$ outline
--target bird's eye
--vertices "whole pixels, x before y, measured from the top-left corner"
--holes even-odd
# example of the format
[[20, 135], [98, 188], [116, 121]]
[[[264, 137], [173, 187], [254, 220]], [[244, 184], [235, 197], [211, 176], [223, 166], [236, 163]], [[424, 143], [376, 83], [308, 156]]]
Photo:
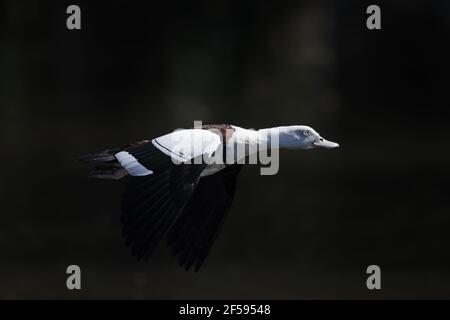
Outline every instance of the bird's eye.
[[310, 134], [309, 131], [305, 130], [304, 132], [303, 130], [303, 134], [306, 136], [308, 136]]

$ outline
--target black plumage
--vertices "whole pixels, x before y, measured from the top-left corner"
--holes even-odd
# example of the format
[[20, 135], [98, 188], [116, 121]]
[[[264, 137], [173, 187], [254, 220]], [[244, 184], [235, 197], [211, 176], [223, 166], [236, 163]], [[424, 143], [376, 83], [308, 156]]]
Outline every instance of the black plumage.
[[167, 243], [172, 249], [172, 254], [178, 257], [179, 264], [188, 269], [196, 262], [195, 270], [198, 271], [207, 255], [219, 232], [232, 202], [235, 192], [237, 176], [243, 165], [234, 164], [214, 174], [202, 178], [198, 184], [195, 191], [187, 204], [182, 210], [174, 225], [168, 233], [167, 239]]
[[233, 199], [237, 175], [243, 165], [232, 165], [212, 175], [199, 178], [206, 165], [205, 163], [198, 164], [188, 163], [176, 164], [172, 162], [171, 158], [154, 147], [150, 142], [127, 150], [131, 154], [142, 164], [152, 169], [153, 174], [141, 177], [130, 177], [122, 200], [122, 214], [123, 234], [126, 239], [126, 244], [131, 247], [132, 254], [138, 258], [147, 260], [161, 239], [166, 236], [167, 244], [172, 250], [172, 254], [178, 258], [180, 265], [188, 269], [195, 263], [197, 271], [205, 259], [218, 233]]

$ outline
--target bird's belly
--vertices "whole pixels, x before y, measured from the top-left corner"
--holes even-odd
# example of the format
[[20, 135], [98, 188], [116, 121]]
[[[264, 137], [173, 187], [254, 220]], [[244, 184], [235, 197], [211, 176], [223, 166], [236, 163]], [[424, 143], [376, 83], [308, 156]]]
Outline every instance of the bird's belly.
[[218, 172], [224, 169], [227, 166], [224, 164], [213, 164], [206, 166], [206, 167], [201, 174], [200, 177], [208, 176]]

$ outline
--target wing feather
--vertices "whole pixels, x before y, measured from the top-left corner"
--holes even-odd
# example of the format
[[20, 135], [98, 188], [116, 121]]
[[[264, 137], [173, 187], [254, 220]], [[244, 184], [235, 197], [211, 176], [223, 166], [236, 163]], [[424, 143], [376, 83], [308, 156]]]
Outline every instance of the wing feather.
[[172, 249], [173, 256], [178, 256], [179, 264], [188, 269], [196, 262], [195, 270], [198, 271], [209, 252], [223, 224], [227, 212], [231, 206], [234, 196], [237, 177], [243, 165], [234, 164], [212, 175], [201, 178], [196, 190], [187, 204], [183, 209], [179, 217], [174, 225], [170, 230], [167, 237], [168, 244]]

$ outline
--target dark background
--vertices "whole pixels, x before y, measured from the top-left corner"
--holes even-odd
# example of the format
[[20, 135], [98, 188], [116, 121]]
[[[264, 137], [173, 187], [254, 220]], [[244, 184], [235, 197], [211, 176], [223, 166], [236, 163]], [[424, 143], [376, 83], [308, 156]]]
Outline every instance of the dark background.
[[[415, 298], [450, 298], [450, 206], [448, 197], [450, 147], [448, 88], [450, 45], [450, 3], [443, 1], [218, 1], [18, 1], [0, 1], [0, 204], [0, 298]], [[119, 223], [121, 194], [125, 182], [88, 180], [86, 167], [74, 160], [79, 155], [167, 133], [177, 128], [192, 126], [195, 119], [208, 123], [232, 123], [249, 129], [294, 124], [309, 124], [330, 140], [341, 143], [339, 150], [282, 151], [280, 170], [276, 176], [260, 176], [258, 166], [248, 166], [241, 172], [236, 198], [223, 230], [200, 273], [182, 271], [162, 246], [149, 263], [138, 263], [124, 246]], [[72, 263], [82, 268], [82, 291], [67, 291], [65, 268]], [[82, 31], [66, 30], [66, 7], [72, 3], [82, 7]], [[366, 268], [375, 263], [382, 269], [382, 291], [366, 290]], [[382, 13], [382, 30], [371, 31], [366, 28], [366, 7], [378, 3]]]

